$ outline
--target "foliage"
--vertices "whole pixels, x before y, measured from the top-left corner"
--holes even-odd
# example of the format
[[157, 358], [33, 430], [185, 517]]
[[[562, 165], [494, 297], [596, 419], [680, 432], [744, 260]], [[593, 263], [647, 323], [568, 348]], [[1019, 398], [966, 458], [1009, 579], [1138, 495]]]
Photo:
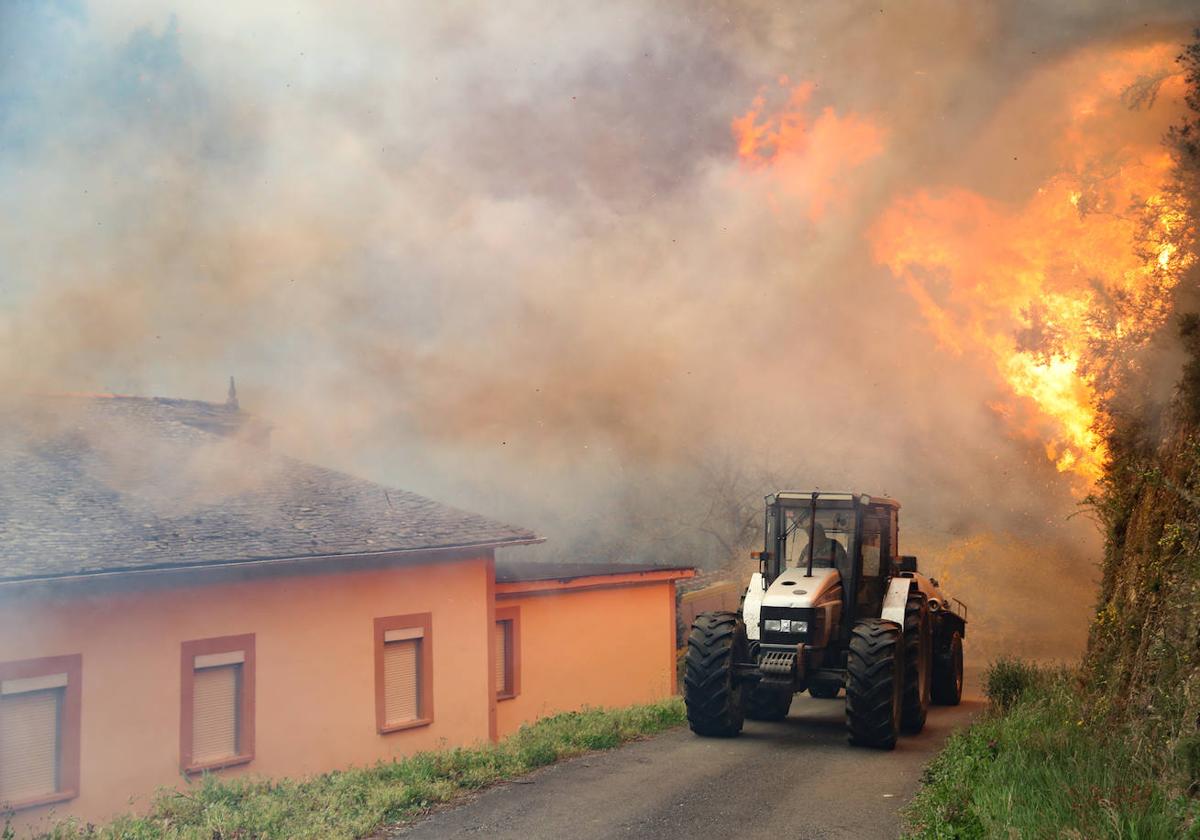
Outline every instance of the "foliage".
[[1034, 689], [1039, 687], [1045, 673], [1033, 665], [1015, 658], [1002, 657], [989, 666], [985, 676], [985, 692], [994, 707], [1001, 711], [1009, 708]]
[[[332, 772], [300, 780], [241, 777], [225, 780], [209, 774], [182, 791], [164, 789], [158, 793], [145, 816], [125, 815], [102, 827], [67, 820], [46, 828], [43, 840], [140, 840], [159, 837], [174, 840], [291, 840], [364, 837], [470, 791], [522, 775], [563, 758], [603, 749], [680, 725], [685, 720], [682, 702], [674, 698], [656, 703], [615, 710], [596, 709], [557, 715], [524, 727], [498, 744], [422, 753], [369, 767]], [[15, 836], [7, 825], [0, 837]]]
[[1200, 424], [1200, 316], [1195, 313], [1186, 313], [1180, 318], [1179, 333], [1188, 357], [1184, 364], [1179, 386], [1180, 400], [1180, 409], [1185, 421], [1190, 425]]
[[994, 709], [968, 729], [951, 736], [944, 750], [926, 770], [923, 788], [906, 811], [910, 837], [964, 840], [984, 838], [1200, 838], [1200, 803], [1164, 783], [1155, 768], [1137, 755], [1136, 747], [1122, 732], [1109, 730], [1103, 721], [1095, 718], [1078, 690], [1077, 674], [1039, 669], [1029, 664], [1009, 662], [999, 675], [1006, 686], [1020, 684], [1022, 691], [1002, 712]]
[[[1096, 492], [1084, 501], [1104, 527], [1106, 541], [1099, 600], [1091, 627], [1086, 657], [1078, 674], [1052, 673], [1010, 659], [994, 663], [986, 678], [993, 709], [969, 729], [951, 737], [944, 752], [927, 768], [925, 786], [907, 811], [913, 836], [931, 838], [1200, 838], [1200, 549], [1200, 315], [1184, 314], [1177, 323], [1185, 359], [1174, 401], [1165, 410], [1144, 396], [1151, 381], [1126, 375], [1139, 366], [1114, 367], [1122, 376], [1105, 383], [1109, 397], [1103, 433], [1110, 457]], [[1183, 199], [1186, 221], [1177, 227], [1178, 245], [1193, 251], [1200, 212], [1200, 32], [1179, 58], [1189, 89], [1189, 113], [1165, 138], [1176, 162], [1170, 191]], [[1177, 291], [1177, 312], [1200, 290], [1200, 261]], [[1137, 101], [1150, 104], [1152, 88], [1131, 91]]]
[[1200, 161], [1200, 28], [1194, 31], [1195, 40], [1187, 46], [1178, 58], [1178, 62], [1182, 66], [1188, 88], [1185, 100], [1192, 114], [1170, 130], [1167, 139], [1168, 144], [1175, 149], [1181, 160], [1181, 166], [1186, 168], [1188, 163], [1194, 164]]

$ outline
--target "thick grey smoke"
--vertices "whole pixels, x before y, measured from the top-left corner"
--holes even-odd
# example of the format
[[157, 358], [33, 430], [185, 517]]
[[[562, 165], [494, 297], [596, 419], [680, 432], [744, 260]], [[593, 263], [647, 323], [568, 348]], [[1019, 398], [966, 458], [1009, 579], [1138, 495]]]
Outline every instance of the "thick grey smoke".
[[[1064, 520], [1076, 505], [1068, 482], [989, 408], [998, 387], [977, 358], [947, 356], [925, 328], [911, 298], [871, 257], [863, 234], [895, 193], [956, 178], [977, 163], [959, 154], [1016, 84], [1052, 59], [1093, 40], [1186, 35], [1192, 3], [958, 4], [589, 3], [279, 4], [16, 2], [0, 6], [0, 367], [6, 392], [107, 391], [220, 399], [226, 375], [237, 374], [243, 405], [276, 423], [275, 444], [289, 452], [540, 529], [554, 557], [715, 563], [753, 543], [761, 495], [779, 486], [849, 487], [902, 499], [907, 531], [938, 547], [982, 533], [1006, 535], [960, 563], [958, 575], [982, 593], [1004, 574], [1023, 574], [1025, 551], [1071, 588], [1067, 612], [1083, 614], [1098, 540], [1086, 524]], [[738, 163], [729, 126], [762, 88], [777, 95], [779, 74], [816, 84], [810, 108], [872, 121], [884, 134], [880, 152], [854, 164], [832, 157], [833, 181], [801, 182], [792, 195]], [[1034, 156], [992, 181], [996, 190], [1027, 190], [1041, 170]], [[838, 199], [813, 215], [814, 194], [827, 189]]]

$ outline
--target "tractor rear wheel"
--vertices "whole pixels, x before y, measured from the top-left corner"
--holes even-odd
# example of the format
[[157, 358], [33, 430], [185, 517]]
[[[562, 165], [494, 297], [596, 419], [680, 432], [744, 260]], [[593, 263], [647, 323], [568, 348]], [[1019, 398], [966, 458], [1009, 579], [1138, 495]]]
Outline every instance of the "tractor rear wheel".
[[745, 716], [751, 720], [764, 721], [778, 721], [786, 718], [792, 702], [792, 692], [788, 690], [773, 690], [760, 684], [751, 688], [747, 687], [747, 696], [745, 710]]
[[833, 682], [823, 682], [811, 681], [808, 686], [808, 691], [813, 698], [822, 699], [833, 699], [837, 697], [842, 687], [841, 683]]
[[939, 705], [958, 706], [961, 700], [963, 683], [963, 645], [961, 633], [956, 629], [952, 634], [946, 650], [934, 658], [932, 694], [933, 702]]
[[744, 718], [742, 685], [735, 679], [734, 664], [740, 658], [744, 659], [747, 649], [745, 627], [738, 615], [731, 612], [721, 611], [700, 614], [694, 621], [688, 640], [688, 651], [685, 658], [684, 697], [689, 727], [698, 735], [718, 737], [733, 737], [741, 731]]
[[919, 733], [925, 726], [930, 698], [932, 675], [932, 633], [926, 600], [915, 587], [910, 591], [905, 612], [904, 641], [905, 649], [904, 657], [905, 673], [901, 726], [904, 732], [911, 734]]
[[903, 670], [903, 639], [901, 627], [894, 622], [881, 619], [865, 619], [856, 624], [852, 631], [847, 660], [846, 711], [848, 735], [851, 744], [893, 750], [899, 733], [902, 701]]

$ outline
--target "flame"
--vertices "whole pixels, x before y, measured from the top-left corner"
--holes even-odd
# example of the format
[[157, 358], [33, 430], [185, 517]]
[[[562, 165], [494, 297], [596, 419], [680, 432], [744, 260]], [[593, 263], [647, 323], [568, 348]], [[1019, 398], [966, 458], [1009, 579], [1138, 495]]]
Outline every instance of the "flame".
[[[738, 156], [747, 171], [769, 178], [777, 189], [767, 193], [770, 206], [777, 212], [784, 212], [795, 206], [813, 222], [821, 221], [831, 209], [847, 206], [851, 199], [851, 185], [846, 175], [880, 153], [883, 148], [883, 131], [871, 121], [852, 113], [841, 115], [831, 107], [824, 107], [813, 117], [811, 100], [816, 90], [815, 83], [803, 82], [793, 85], [786, 75], [777, 80], [779, 93], [762, 88], [746, 112], [730, 122]], [[769, 103], [781, 94], [786, 98], [778, 108], [771, 108]]]
[[[1158, 79], [1157, 93], [1180, 94], [1183, 81], [1171, 75], [1172, 48], [1166, 45], [1118, 53], [1095, 51], [1056, 69], [1066, 77], [1091, 80], [1054, 114], [1060, 124], [1058, 141], [1047, 150], [1057, 162], [1024, 201], [1006, 202], [963, 188], [921, 190], [892, 202], [870, 233], [875, 256], [905, 285], [932, 332], [950, 353], [979, 355], [989, 360], [1007, 396], [993, 406], [1022, 435], [1039, 439], [1058, 469], [1081, 477], [1085, 487], [1099, 477], [1107, 454], [1099, 429], [1103, 402], [1111, 395], [1102, 360], [1142, 347], [1169, 315], [1172, 291], [1190, 262], [1180, 238], [1189, 235], [1181, 202], [1166, 189], [1173, 161], [1160, 142], [1164, 111], [1131, 110], [1124, 96], [1140, 79]], [[1153, 130], [1132, 130], [1130, 124], [1151, 125]]]

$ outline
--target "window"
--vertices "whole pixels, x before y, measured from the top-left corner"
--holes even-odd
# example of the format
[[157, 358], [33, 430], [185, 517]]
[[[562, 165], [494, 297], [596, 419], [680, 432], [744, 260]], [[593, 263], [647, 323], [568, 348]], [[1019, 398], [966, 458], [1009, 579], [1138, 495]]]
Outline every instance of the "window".
[[255, 636], [249, 634], [185, 642], [182, 646], [181, 671], [181, 767], [186, 772], [199, 772], [250, 762], [254, 755]]
[[863, 576], [873, 578], [879, 576], [880, 572], [882, 541], [882, 530], [885, 524], [879, 517], [871, 516], [866, 516], [863, 520], [862, 554], [863, 558]]
[[786, 538], [783, 568], [806, 568], [808, 561], [808, 548], [810, 536], [814, 538], [812, 560], [814, 568], [846, 568], [847, 558], [853, 556], [854, 520], [850, 509], [817, 509], [815, 523], [810, 521], [811, 513], [808, 507], [784, 508], [784, 525]]
[[376, 618], [374, 625], [376, 704], [376, 725], [381, 734], [429, 724], [433, 718], [432, 685], [432, 630], [430, 613]]
[[81, 655], [72, 655], [4, 663], [0, 664], [0, 810], [22, 808], [70, 799], [78, 793], [79, 768]]
[[497, 608], [494, 632], [495, 683], [497, 698], [502, 700], [516, 697], [520, 691], [519, 675], [519, 607]]

